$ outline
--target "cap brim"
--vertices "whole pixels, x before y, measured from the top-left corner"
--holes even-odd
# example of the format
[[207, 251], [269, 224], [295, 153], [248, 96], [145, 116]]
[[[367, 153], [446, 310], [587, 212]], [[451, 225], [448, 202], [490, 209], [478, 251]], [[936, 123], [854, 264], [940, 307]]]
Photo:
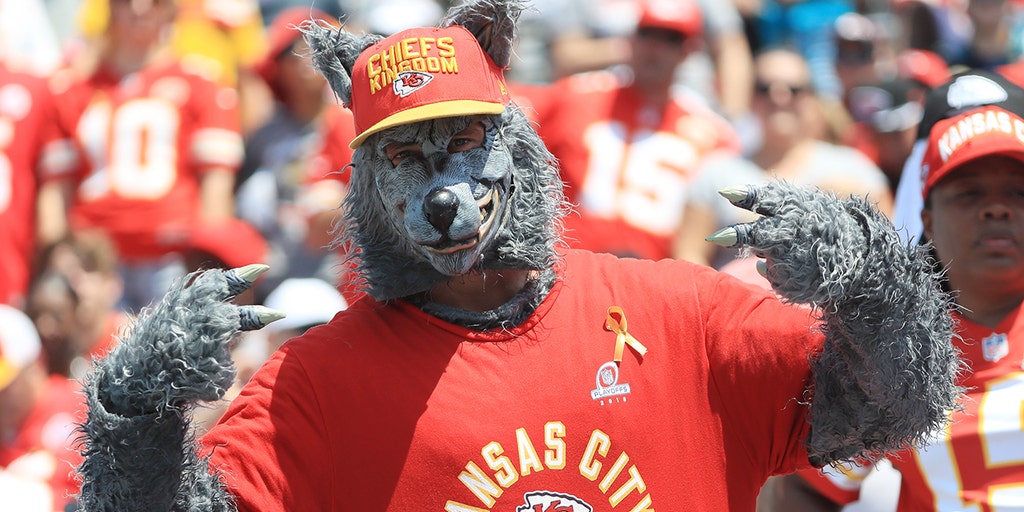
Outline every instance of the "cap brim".
[[1020, 147], [1019, 142], [1016, 147], [1011, 147], [1007, 144], [992, 145], [983, 149], [979, 149], [966, 157], [958, 159], [952, 159], [934, 173], [936, 177], [924, 186], [922, 192], [923, 197], [927, 197], [932, 189], [946, 179], [957, 172], [958, 168], [970, 162], [987, 156], [1000, 155], [1012, 158], [1024, 163], [1024, 147]]
[[19, 374], [19, 369], [17, 368], [8, 361], [4, 360], [0, 360], [0, 390], [5, 389], [14, 379]]
[[352, 149], [356, 149], [371, 135], [383, 130], [400, 125], [433, 119], [466, 115], [489, 114], [498, 114], [504, 111], [505, 107], [504, 103], [482, 101], [478, 100], [451, 100], [427, 104], [411, 108], [394, 114], [385, 118], [356, 136], [348, 146]]

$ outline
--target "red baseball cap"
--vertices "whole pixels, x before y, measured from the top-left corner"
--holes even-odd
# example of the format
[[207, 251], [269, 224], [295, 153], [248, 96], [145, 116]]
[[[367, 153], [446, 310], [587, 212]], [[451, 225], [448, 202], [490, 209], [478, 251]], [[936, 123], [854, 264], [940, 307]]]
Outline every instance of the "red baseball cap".
[[303, 35], [296, 27], [309, 19], [320, 20], [335, 26], [339, 25], [338, 21], [326, 13], [318, 9], [309, 7], [293, 7], [283, 10], [277, 14], [267, 29], [267, 49], [261, 60], [254, 65], [254, 70], [268, 85], [277, 98], [281, 99], [280, 93], [274, 85], [274, 77], [277, 73], [277, 62], [279, 58], [286, 51]]
[[693, 0], [642, 0], [637, 28], [660, 28], [675, 31], [690, 37], [698, 35], [703, 31], [703, 17], [699, 6]]
[[899, 72], [903, 77], [916, 81], [929, 88], [935, 88], [948, 81], [951, 75], [949, 67], [945, 60], [937, 54], [931, 51], [916, 49], [906, 49], [897, 56], [897, 64]]
[[924, 185], [922, 191], [923, 196], [927, 197], [931, 189], [940, 181], [965, 163], [986, 156], [998, 154], [1015, 158], [1024, 162], [1024, 118], [1000, 106], [986, 105], [939, 121], [931, 129], [921, 168]]
[[356, 60], [352, 73], [352, 94], [350, 108], [353, 112], [356, 136], [349, 145], [354, 150], [370, 135], [394, 126], [431, 119], [468, 115], [501, 113], [510, 99], [501, 68], [485, 53], [474, 36], [462, 26], [454, 25], [443, 28], [413, 28], [389, 36], [363, 51]]
[[188, 249], [208, 254], [220, 260], [229, 268], [236, 268], [255, 263], [263, 263], [267, 261], [269, 250], [266, 240], [252, 225], [240, 219], [232, 218], [227, 220], [211, 223], [202, 223], [195, 227], [189, 240]]

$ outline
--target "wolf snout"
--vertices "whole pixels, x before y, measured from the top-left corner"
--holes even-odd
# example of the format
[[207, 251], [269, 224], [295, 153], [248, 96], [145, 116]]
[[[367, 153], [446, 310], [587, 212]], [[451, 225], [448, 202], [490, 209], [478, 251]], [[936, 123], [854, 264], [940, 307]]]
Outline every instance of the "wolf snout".
[[447, 233], [458, 212], [459, 200], [456, 194], [445, 188], [438, 188], [431, 191], [427, 196], [425, 202], [425, 211], [428, 222], [441, 233]]

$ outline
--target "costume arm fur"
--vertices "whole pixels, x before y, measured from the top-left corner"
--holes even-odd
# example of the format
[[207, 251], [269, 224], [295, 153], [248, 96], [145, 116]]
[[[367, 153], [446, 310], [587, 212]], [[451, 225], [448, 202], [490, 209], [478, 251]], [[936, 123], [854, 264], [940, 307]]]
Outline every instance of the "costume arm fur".
[[256, 329], [282, 316], [262, 306], [237, 307], [225, 302], [248, 287], [267, 266], [253, 265], [228, 271], [214, 270], [193, 274], [175, 286], [154, 309], [143, 314], [125, 339], [92, 369], [84, 383], [89, 416], [80, 429], [84, 461], [78, 470], [83, 483], [79, 503], [84, 511], [222, 511], [235, 510], [230, 496], [222, 487], [219, 477], [210, 471], [206, 459], [199, 457], [189, 427], [189, 414], [198, 402], [220, 400], [236, 375], [230, 356], [230, 341], [239, 330]]
[[768, 261], [762, 269], [777, 293], [786, 301], [813, 306], [826, 339], [822, 351], [813, 356], [814, 385], [811, 394], [811, 436], [806, 440], [811, 462], [819, 466], [852, 457], [872, 457], [919, 442], [946, 424], [948, 412], [953, 410], [962, 391], [954, 383], [962, 365], [952, 344], [951, 297], [941, 289], [941, 276], [936, 274], [927, 247], [903, 245], [890, 221], [862, 198], [839, 200], [830, 195], [775, 182], [763, 186], [734, 188], [721, 192], [736, 205], [763, 215], [757, 221], [726, 228], [708, 238], [728, 246], [746, 246]]

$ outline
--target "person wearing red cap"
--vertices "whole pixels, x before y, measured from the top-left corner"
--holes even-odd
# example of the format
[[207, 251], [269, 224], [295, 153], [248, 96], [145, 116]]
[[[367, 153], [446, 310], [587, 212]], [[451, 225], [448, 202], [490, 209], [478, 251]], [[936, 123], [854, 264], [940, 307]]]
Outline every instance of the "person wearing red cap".
[[[621, 66], [628, 62], [631, 38], [646, 0], [543, 0], [537, 3], [538, 13], [524, 13], [527, 25], [522, 28], [529, 38], [542, 31], [540, 44], [548, 49], [547, 74], [537, 77], [536, 55], [518, 59], [509, 71], [510, 80], [531, 83], [548, 83], [575, 74]], [[684, 6], [692, 3], [698, 6], [703, 19], [703, 25], [699, 39], [704, 51], [692, 53], [679, 69], [676, 80], [713, 101], [719, 112], [731, 119], [743, 117], [749, 107], [751, 74], [751, 47], [739, 12], [733, 3], [713, 0], [685, 0], [664, 2]], [[523, 49], [522, 43], [517, 50], [517, 56]]]
[[[952, 413], [950, 428], [936, 433], [920, 448], [895, 454], [889, 461], [902, 473], [898, 511], [1021, 510], [1020, 488], [1024, 487], [1024, 431], [1021, 427], [1020, 405], [1024, 392], [1024, 315], [1020, 314], [1024, 297], [1024, 105], [1021, 90], [1008, 83], [982, 82], [982, 76], [973, 76], [948, 88], [948, 104], [962, 104], [995, 97], [1014, 98], [998, 105], [969, 106], [933, 124], [928, 133], [922, 167], [924, 208], [921, 214], [925, 235], [945, 272], [948, 288], [955, 293], [957, 308], [953, 315], [957, 329], [955, 344], [970, 367], [958, 383], [968, 390], [960, 408]], [[871, 472], [871, 465], [826, 468], [826, 472], [807, 471], [780, 480], [779, 510], [835, 510], [828, 506], [816, 508], [811, 503], [847, 503], [857, 498], [861, 479]]]
[[899, 76], [905, 79], [913, 81], [926, 90], [937, 87], [948, 81], [951, 75], [950, 68], [944, 59], [936, 53], [926, 50], [909, 48], [897, 53], [897, 71]]
[[704, 155], [723, 150], [739, 153], [739, 138], [731, 126], [696, 95], [674, 88], [676, 68], [697, 48], [703, 25], [700, 7], [692, 1], [650, 1], [643, 2], [635, 32], [630, 38], [631, 51], [627, 68], [571, 76], [548, 87], [515, 89], [517, 100], [524, 101], [536, 114], [540, 136], [558, 160], [570, 199], [579, 211], [565, 220], [571, 247], [655, 260], [671, 256], [670, 243], [681, 218], [689, 186]]
[[184, 273], [179, 251], [186, 245], [192, 228], [202, 222], [216, 223], [234, 216], [234, 176], [243, 156], [237, 90], [216, 83], [203, 67], [172, 53], [167, 39], [178, 5], [172, 0], [109, 0], [109, 20], [102, 38], [89, 49], [96, 53], [89, 70], [70, 70], [57, 77], [59, 122], [65, 133], [61, 144], [48, 147], [41, 195], [46, 193], [48, 218], [56, 220], [44, 242], [53, 243], [71, 230], [93, 228], [105, 231], [114, 241], [124, 282], [123, 308], [134, 312], [149, 304], [174, 279]]
[[764, 216], [714, 233], [711, 242], [748, 247], [766, 257], [765, 273], [787, 300], [814, 307], [798, 307], [705, 267], [683, 261], [622, 258], [562, 247], [560, 222], [567, 208], [556, 162], [521, 108], [509, 96], [502, 71], [511, 63], [515, 23], [525, 4], [517, 0], [476, 0], [454, 8], [439, 27], [406, 29], [388, 37], [359, 35], [312, 22], [302, 24], [315, 64], [354, 115], [353, 165], [338, 236], [367, 294], [328, 321], [283, 344], [251, 378], [216, 426], [194, 443], [189, 427], [197, 401], [221, 398], [235, 376], [228, 354], [234, 334], [281, 317], [266, 308], [227, 303], [268, 269], [264, 264], [203, 272], [172, 288], [86, 379], [90, 421], [83, 425], [82, 506], [85, 510], [441, 510], [449, 511], [753, 510], [758, 490], [767, 476], [862, 454], [889, 451], [943, 426], [958, 394], [952, 380], [959, 365], [950, 343], [949, 302], [924, 252], [902, 245], [888, 220], [863, 199], [846, 200], [780, 183], [722, 191], [733, 204]]

